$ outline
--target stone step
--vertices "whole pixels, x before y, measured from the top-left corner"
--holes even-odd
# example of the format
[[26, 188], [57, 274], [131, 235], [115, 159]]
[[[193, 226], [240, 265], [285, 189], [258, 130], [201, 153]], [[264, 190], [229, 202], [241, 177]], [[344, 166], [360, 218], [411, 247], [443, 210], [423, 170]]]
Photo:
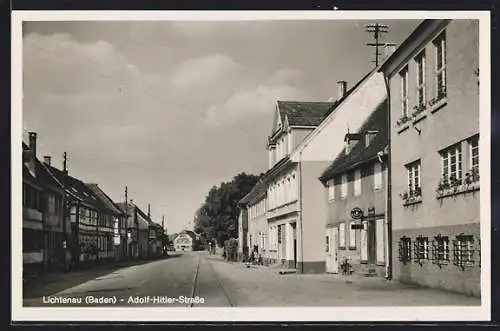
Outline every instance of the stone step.
[[280, 271], [279, 269], [279, 274], [283, 275], [288, 274], [292, 274], [297, 272], [297, 270], [295, 269], [281, 269]]

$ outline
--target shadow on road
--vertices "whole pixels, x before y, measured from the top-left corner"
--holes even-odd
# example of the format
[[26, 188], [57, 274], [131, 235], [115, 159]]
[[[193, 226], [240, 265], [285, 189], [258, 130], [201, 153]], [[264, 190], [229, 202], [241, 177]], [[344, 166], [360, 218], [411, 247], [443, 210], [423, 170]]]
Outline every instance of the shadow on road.
[[58, 272], [42, 274], [29, 279], [23, 284], [23, 299], [37, 298], [57, 293], [68, 288], [70, 288], [106, 275], [126, 267], [143, 265], [168, 259], [180, 257], [182, 254], [172, 253], [167, 256], [158, 259], [126, 261], [110, 264], [93, 266], [86, 269], [69, 272]]

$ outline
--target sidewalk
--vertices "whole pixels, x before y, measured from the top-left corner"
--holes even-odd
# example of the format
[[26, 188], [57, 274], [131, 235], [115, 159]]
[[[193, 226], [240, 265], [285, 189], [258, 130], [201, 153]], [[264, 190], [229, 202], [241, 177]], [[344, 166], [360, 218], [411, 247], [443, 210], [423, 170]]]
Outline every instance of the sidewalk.
[[120, 269], [153, 262], [158, 260], [170, 258], [172, 254], [168, 256], [164, 256], [160, 258], [139, 260], [117, 261], [113, 263], [89, 267], [82, 269], [69, 272], [55, 272], [40, 274], [27, 280], [23, 287], [23, 299], [38, 298], [56, 293], [68, 288], [73, 287], [86, 282], [113, 272]]
[[346, 276], [333, 274], [296, 274], [278, 275], [278, 268], [261, 266], [252, 266], [248, 269], [243, 263], [224, 263], [211, 258], [212, 263], [224, 286], [239, 306], [362, 306], [437, 306], [441, 305], [460, 306], [481, 305], [480, 298], [466, 296], [439, 290], [403, 284], [395, 281], [388, 281], [382, 278], [357, 275]]

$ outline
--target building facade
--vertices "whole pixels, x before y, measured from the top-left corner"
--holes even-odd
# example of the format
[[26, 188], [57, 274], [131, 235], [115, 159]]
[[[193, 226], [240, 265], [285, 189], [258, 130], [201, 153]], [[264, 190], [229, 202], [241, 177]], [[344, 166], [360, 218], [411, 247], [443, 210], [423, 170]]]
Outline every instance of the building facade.
[[[295, 267], [298, 273], [322, 273], [326, 271], [325, 252], [325, 226], [327, 222], [328, 201], [325, 197], [325, 189], [319, 178], [325, 170], [340, 153], [344, 147], [343, 139], [347, 129], [357, 132], [373, 112], [385, 101], [387, 94], [383, 75], [373, 70], [363, 77], [351, 88], [347, 90], [347, 83], [343, 81], [338, 82], [338, 96], [336, 101], [329, 103], [298, 103], [278, 104], [278, 109], [287, 110], [282, 112], [288, 119], [282, 121], [284, 127], [290, 127], [293, 136], [294, 127], [301, 129], [299, 137], [286, 145], [292, 149], [284, 150], [289, 153], [279, 160], [273, 157], [272, 150], [279, 150], [273, 142], [284, 141], [278, 134], [279, 130], [270, 137], [270, 165], [274, 166], [265, 174], [268, 185], [268, 209], [267, 216], [269, 228], [269, 250], [276, 253], [278, 260]], [[323, 111], [312, 115], [310, 108], [317, 107]], [[276, 127], [280, 127], [280, 120], [275, 120]], [[307, 133], [302, 132], [307, 128]]]
[[45, 167], [45, 163], [50, 163], [50, 158], [46, 157], [44, 163], [40, 162], [37, 158], [36, 151], [37, 136], [36, 132], [29, 132], [29, 145], [23, 144], [23, 266], [26, 273], [50, 270], [60, 270], [66, 268], [65, 254], [64, 250], [67, 236], [64, 215], [64, 191], [50, 175]]
[[114, 259], [114, 226], [113, 215], [116, 215], [117, 210], [102, 202], [97, 194], [92, 191], [85, 183], [78, 179], [69, 175], [66, 166], [63, 164], [63, 170], [58, 169], [53, 166], [46, 167], [55, 180], [63, 187], [66, 193], [66, 203], [67, 213], [66, 215], [69, 219], [70, 237], [68, 244], [71, 257], [72, 265], [76, 267], [103, 261]]
[[[387, 151], [388, 135], [387, 120], [388, 104], [384, 101], [365, 123], [357, 133], [347, 133], [344, 140], [345, 148], [341, 153], [324, 172], [320, 178], [325, 186], [325, 197], [329, 204], [326, 228], [325, 264], [327, 273], [334, 273], [349, 272], [351, 267], [353, 272], [368, 275], [386, 276], [388, 264], [388, 233], [386, 209], [386, 185]], [[356, 214], [354, 219], [351, 211], [358, 209], [362, 212]], [[343, 266], [344, 261], [349, 262]]]
[[263, 263], [267, 264], [271, 263], [268, 247], [268, 227], [266, 215], [267, 206], [266, 205], [266, 184], [261, 180], [259, 180], [249, 193], [240, 201], [240, 205], [247, 211], [247, 225], [246, 243], [241, 243], [246, 249], [246, 253], [245, 258], [248, 258], [250, 254], [254, 251], [257, 253], [257, 257], [261, 257]]
[[[281, 264], [286, 268], [295, 269], [300, 273], [311, 273], [324, 272], [324, 261], [323, 256], [316, 256], [312, 259], [308, 259], [306, 250], [299, 251], [302, 247], [312, 248], [317, 238], [306, 238], [312, 242], [302, 243], [304, 227], [300, 227], [300, 219], [304, 214], [304, 210], [315, 207], [307, 202], [313, 202], [318, 196], [305, 193], [318, 178], [314, 174], [303, 170], [306, 165], [291, 161], [290, 155], [297, 147], [323, 120], [331, 110], [335, 103], [331, 102], [298, 102], [278, 101], [276, 106], [273, 129], [271, 135], [268, 139], [269, 169], [263, 177], [267, 187], [267, 211], [266, 215], [268, 228], [268, 258], [271, 263], [276, 262]], [[318, 220], [311, 219], [310, 222], [317, 224]], [[324, 168], [328, 164], [322, 164]], [[299, 192], [304, 192], [303, 196]]]
[[190, 232], [184, 231], [183, 231], [176, 236], [174, 240], [174, 247], [176, 251], [193, 251], [194, 238], [193, 237]]
[[105, 192], [96, 184], [86, 184], [88, 188], [92, 191], [102, 204], [107, 207], [108, 213], [101, 213], [101, 217], [98, 230], [104, 239], [100, 241], [113, 242], [113, 250], [108, 249], [104, 250], [105, 245], [101, 243], [101, 258], [119, 260], [125, 259], [126, 255], [126, 241], [127, 237], [126, 226], [126, 216]]
[[479, 165], [479, 83], [478, 79], [479, 61], [479, 22], [475, 20], [424, 20], [381, 67], [388, 80], [388, 87], [390, 91], [390, 158], [391, 176], [393, 271], [394, 279], [480, 296], [480, 232]]

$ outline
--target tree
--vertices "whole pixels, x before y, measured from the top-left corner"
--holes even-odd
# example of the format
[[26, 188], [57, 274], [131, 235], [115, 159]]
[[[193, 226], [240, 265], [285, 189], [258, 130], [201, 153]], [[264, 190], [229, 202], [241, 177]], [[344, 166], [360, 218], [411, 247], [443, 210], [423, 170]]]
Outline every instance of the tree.
[[250, 175], [243, 172], [234, 176], [231, 181], [221, 183], [220, 186], [213, 186], [209, 191], [204, 202], [196, 212], [194, 218], [194, 228], [195, 232], [199, 233], [204, 240], [210, 241], [215, 238], [221, 247], [226, 240], [238, 237], [238, 222], [239, 210], [237, 203], [246, 195], [250, 192], [262, 175]]

